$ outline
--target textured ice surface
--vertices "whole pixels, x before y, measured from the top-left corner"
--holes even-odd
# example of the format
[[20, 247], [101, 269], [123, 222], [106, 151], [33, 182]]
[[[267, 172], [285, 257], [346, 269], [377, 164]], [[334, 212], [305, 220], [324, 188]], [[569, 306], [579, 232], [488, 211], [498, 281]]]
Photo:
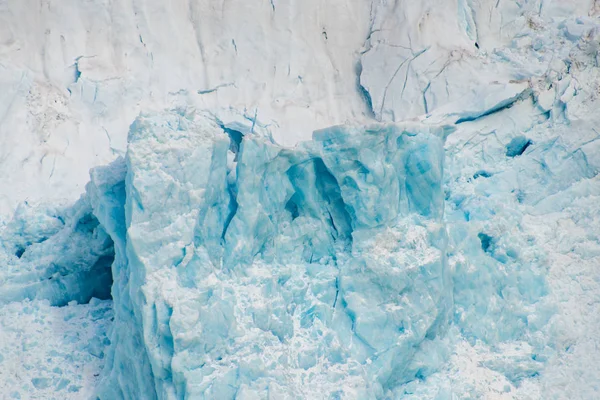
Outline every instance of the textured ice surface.
[[21, 204], [14, 216], [0, 231], [0, 261], [2, 268], [0, 275], [0, 304], [27, 299], [48, 299], [51, 305], [62, 306], [73, 300], [83, 304], [93, 297], [104, 299], [110, 298], [110, 287], [112, 283], [111, 266], [114, 259], [114, 253], [112, 240], [93, 214], [87, 198], [83, 198], [73, 207], [66, 209], [31, 206], [26, 203]]
[[0, 398], [5, 399], [80, 399], [93, 396], [103, 368], [106, 349], [110, 343], [107, 333], [112, 315], [111, 302], [94, 299], [88, 304], [82, 305], [72, 304], [67, 307], [53, 307], [46, 301], [34, 301], [14, 302], [0, 308]]
[[[165, 2], [157, 0], [128, 0], [116, 2], [66, 0], [60, 8], [49, 6], [46, 0], [6, 0], [0, 10], [0, 169], [0, 186], [13, 188], [0, 193], [0, 214], [7, 218], [21, 201], [62, 200], [74, 201], [84, 190], [90, 167], [107, 163], [126, 151], [128, 127], [140, 111], [161, 110], [188, 103], [214, 114], [224, 125], [235, 125], [239, 131], [269, 131], [278, 143], [288, 146], [310, 138], [313, 130], [353, 120], [400, 121], [426, 114], [455, 102], [460, 108], [494, 96], [494, 90], [544, 74], [550, 65], [569, 59], [569, 48], [581, 47], [574, 52], [596, 54], [593, 29], [599, 10], [594, 0], [395, 0], [308, 0], [293, 3], [276, 0], [204, 0]], [[552, 29], [560, 30], [560, 36], [548, 35]], [[555, 56], [560, 48], [568, 51]]]
[[213, 113], [226, 125], [238, 125], [249, 131], [271, 130], [280, 143], [292, 145], [301, 140], [310, 138], [313, 130], [344, 122], [348, 119], [359, 119], [368, 112], [357, 86], [356, 59], [368, 32], [370, 0], [307, 0], [292, 3], [278, 0], [204, 0], [164, 2], [160, 0], [128, 0], [116, 2], [68, 0], [57, 8], [43, 0], [7, 0], [0, 8], [0, 168], [9, 172], [0, 174], [0, 187], [13, 187], [11, 191], [0, 191], [0, 215], [9, 216], [21, 201], [62, 200], [74, 201], [84, 190], [90, 167], [110, 162], [126, 151], [128, 127], [140, 111], [161, 110], [190, 102]]
[[[115, 231], [116, 267], [114, 344], [100, 392], [102, 398], [248, 398], [312, 398], [322, 396], [374, 398], [440, 364], [438, 359], [415, 361], [415, 356], [445, 329], [452, 302], [450, 281], [445, 260], [446, 237], [441, 218], [443, 211], [442, 177], [444, 129], [410, 125], [338, 126], [315, 133], [313, 142], [304, 143], [293, 149], [284, 149], [254, 135], [244, 137], [238, 150], [224, 130], [203, 115], [171, 113], [137, 119], [130, 131], [125, 188], [125, 215]], [[117, 197], [103, 214], [116, 215], [109, 208], [119, 203]], [[96, 193], [115, 193], [107, 186]]]
[[[80, 398], [93, 392], [104, 399], [135, 398], [597, 399], [599, 395], [600, 223], [599, 4], [591, 0], [373, 1], [194, 1], [183, 4], [144, 0], [133, 2], [78, 2], [57, 6], [44, 2], [9, 1], [0, 6], [0, 333], [0, 394], [25, 398]], [[82, 199], [88, 168], [114, 159], [124, 156], [109, 166], [94, 169]], [[150, 111], [127, 130], [139, 110]], [[97, 301], [94, 297], [108, 298], [112, 279], [112, 303]], [[289, 148], [324, 127], [314, 134], [315, 140]], [[103, 335], [109, 325], [110, 348]], [[94, 313], [112, 304], [114, 311]]]

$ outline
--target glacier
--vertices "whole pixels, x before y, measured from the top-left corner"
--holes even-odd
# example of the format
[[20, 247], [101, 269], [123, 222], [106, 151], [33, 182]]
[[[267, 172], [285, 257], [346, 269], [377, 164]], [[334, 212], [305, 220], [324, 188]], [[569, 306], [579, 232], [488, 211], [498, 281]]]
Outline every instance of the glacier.
[[68, 2], [60, 7], [44, 0], [23, 2], [10, 0], [0, 6], [0, 398], [77, 399], [599, 399], [600, 320], [600, 132], [600, 4], [591, 0], [324, 1], [196, 1], [164, 3], [153, 0]]
[[[335, 127], [315, 133], [314, 140], [290, 150], [281, 148], [260, 137], [244, 137], [235, 155], [235, 142], [215, 123], [196, 115], [171, 114], [138, 118], [131, 128], [127, 158], [97, 175], [115, 178], [125, 162], [127, 172], [120, 182], [92, 181], [93, 193], [109, 193], [111, 198], [93, 200], [96, 211], [118, 225], [111, 229], [117, 249], [113, 275], [120, 277], [113, 288], [115, 307], [114, 345], [107, 366], [111, 370], [100, 392], [102, 398], [289, 398], [329, 396], [375, 398], [431, 367], [421, 361], [414, 363], [412, 355], [446, 329], [452, 294], [445, 256], [446, 237], [441, 218], [443, 211], [442, 181], [444, 128], [392, 125], [361, 127]], [[113, 194], [125, 181], [125, 192], [119, 203]], [[120, 204], [126, 212], [116, 220], [114, 207]]]
[[[103, 380], [98, 394], [100, 398], [184, 398], [341, 397], [376, 398], [438, 366], [442, 359], [424, 360], [414, 355], [438, 345], [440, 335], [446, 331], [452, 303], [452, 287], [446, 259], [447, 236], [442, 218], [444, 205], [442, 185], [444, 141], [453, 128], [407, 124], [334, 127], [315, 132], [314, 139], [287, 150], [258, 135], [234, 135], [203, 114], [176, 110], [165, 114], [139, 117], [131, 126], [127, 157], [93, 170], [83, 198], [61, 218], [42, 214], [46, 219], [59, 218], [59, 227], [28, 220], [38, 231], [7, 229], [4, 234], [20, 241], [44, 234], [51, 237], [29, 241], [29, 246], [11, 258], [17, 265], [18, 277], [9, 276], [2, 290], [3, 301], [22, 300], [12, 293], [31, 299], [46, 299], [59, 306], [70, 300], [85, 302], [112, 287], [114, 319]], [[19, 282], [35, 280], [25, 273], [28, 258], [45, 253], [52, 267], [41, 272], [34, 290]], [[86, 227], [87, 241], [73, 249], [57, 246], [63, 238], [75, 239], [80, 226]], [[85, 259], [96, 246], [104, 250], [95, 258], [111, 260], [113, 282], [105, 280], [107, 262]], [[51, 283], [48, 276], [65, 256], [70, 261]], [[9, 226], [23, 226], [21, 213], [17, 213]], [[46, 246], [56, 250], [61, 255], [47, 254]], [[70, 285], [72, 275], [80, 286]], [[80, 278], [84, 270], [90, 278]]]

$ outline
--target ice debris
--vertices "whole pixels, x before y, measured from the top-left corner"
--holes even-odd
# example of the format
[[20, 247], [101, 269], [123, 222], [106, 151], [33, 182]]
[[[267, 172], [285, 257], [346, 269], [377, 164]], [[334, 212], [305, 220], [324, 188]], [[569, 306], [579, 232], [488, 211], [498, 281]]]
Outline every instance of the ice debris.
[[27, 299], [46, 299], [54, 306], [64, 306], [74, 300], [80, 303], [86, 303], [92, 298], [109, 299], [112, 280], [111, 268], [114, 258], [113, 242], [93, 213], [86, 196], [69, 208], [60, 208], [49, 206], [36, 206], [25, 203], [20, 205], [11, 221], [0, 230], [0, 263], [4, 266], [0, 276], [0, 304]]
[[[12, 263], [37, 264], [32, 257], [39, 246], [48, 254], [46, 265], [54, 265], [64, 257], [76, 261], [56, 277], [60, 283], [83, 271], [85, 285], [48, 286], [44, 268], [32, 275], [6, 275], [12, 284], [0, 288], [0, 300], [46, 299], [58, 305], [71, 300], [88, 301], [90, 289], [112, 291], [114, 319], [109, 340], [88, 340], [86, 353], [105, 362], [96, 394], [100, 399], [253, 398], [446, 398], [463, 383], [449, 380], [454, 348], [472, 358], [508, 392], [537, 377], [556, 351], [554, 344], [536, 334], [551, 322], [556, 308], [544, 299], [549, 294], [546, 257], [533, 246], [533, 237], [519, 228], [523, 219], [547, 206], [544, 199], [569, 187], [575, 180], [592, 178], [597, 172], [584, 156], [534, 132], [527, 121], [518, 128], [532, 139], [508, 129], [497, 131], [488, 148], [488, 163], [471, 156], [469, 140], [501, 115], [493, 114], [462, 123], [445, 150], [451, 155], [444, 165], [444, 142], [453, 128], [414, 123], [337, 126], [315, 132], [313, 140], [290, 149], [279, 147], [260, 135], [230, 131], [206, 114], [174, 111], [139, 117], [131, 127], [127, 157], [93, 170], [84, 196], [70, 209], [23, 207], [2, 230], [4, 257]], [[110, 257], [114, 282], [96, 279], [93, 267], [101, 257]], [[68, 385], [37, 376], [32, 384], [39, 392]], [[518, 115], [535, 106], [529, 98], [502, 112]], [[580, 146], [589, 153], [594, 139]], [[73, 236], [78, 247], [65, 246]], [[31, 281], [38, 290], [30, 294]]]
[[72, 302], [68, 307], [54, 307], [46, 300], [27, 300], [7, 304], [0, 308], [0, 391], [2, 399], [79, 399], [92, 397], [100, 379], [104, 363], [104, 355], [110, 343], [108, 333], [113, 313], [111, 300], [99, 300], [94, 298], [87, 304], [76, 304]]

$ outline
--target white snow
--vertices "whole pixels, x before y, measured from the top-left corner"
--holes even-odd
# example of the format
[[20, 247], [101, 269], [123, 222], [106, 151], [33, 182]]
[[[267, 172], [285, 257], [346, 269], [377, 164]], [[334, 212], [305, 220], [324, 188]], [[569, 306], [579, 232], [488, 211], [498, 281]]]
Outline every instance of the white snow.
[[0, 398], [5, 399], [79, 399], [91, 397], [100, 378], [104, 363], [105, 352], [110, 342], [107, 336], [113, 313], [111, 301], [94, 301], [84, 305], [71, 304], [67, 307], [51, 307], [47, 301], [25, 301], [20, 303], [14, 302], [0, 308]]

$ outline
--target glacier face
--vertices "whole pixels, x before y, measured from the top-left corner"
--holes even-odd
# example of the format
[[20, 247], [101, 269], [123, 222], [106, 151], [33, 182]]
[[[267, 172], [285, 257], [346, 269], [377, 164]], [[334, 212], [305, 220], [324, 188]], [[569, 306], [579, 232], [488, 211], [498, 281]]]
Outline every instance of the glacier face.
[[59, 7], [45, 0], [22, 1], [10, 0], [0, 6], [0, 156], [2, 168], [11, 173], [0, 174], [0, 187], [16, 188], [0, 192], [0, 215], [8, 219], [17, 205], [25, 199], [32, 201], [49, 200], [73, 202], [84, 190], [90, 167], [108, 163], [126, 151], [128, 127], [141, 111], [161, 111], [187, 102], [214, 113], [224, 124], [241, 126], [237, 130], [271, 131], [280, 144], [291, 145], [310, 138], [313, 130], [360, 118], [368, 111], [357, 88], [356, 54], [368, 33], [370, 5], [368, 1], [340, 0], [307, 0], [302, 2], [194, 0], [169, 3], [153, 0], [130, 0], [113, 3], [100, 1], [64, 3]]
[[[48, 2], [7, 2], [0, 6], [0, 278], [0, 344], [0, 362], [0, 391], [14, 398], [79, 398], [93, 393], [101, 398], [197, 398], [598, 399], [597, 355], [600, 344], [599, 217], [599, 5], [593, 1], [311, 1], [296, 3], [231, 1], [160, 4], [149, 0], [113, 3], [85, 2], [59, 8]], [[126, 129], [141, 109], [149, 112]], [[86, 170], [122, 156], [109, 166]]]
[[212, 113], [224, 124], [240, 131], [269, 132], [279, 144], [289, 146], [311, 137], [312, 131], [349, 121], [399, 121], [416, 117], [452, 103], [476, 103], [497, 88], [545, 74], [549, 66], [568, 59], [570, 47], [582, 47], [575, 52], [594, 54], [593, 36], [586, 38], [598, 15], [598, 4], [592, 0], [478, 0], [426, 1], [314, 0], [290, 3], [273, 0], [193, 0], [165, 4], [155, 0], [128, 0], [117, 3], [72, 1], [57, 7], [45, 0], [7, 0], [0, 9], [0, 157], [2, 168], [11, 173], [0, 174], [0, 187], [15, 188], [0, 192], [0, 215], [7, 220], [21, 201], [55, 200], [73, 203], [84, 190], [89, 168], [108, 163], [126, 151], [128, 127], [140, 111], [160, 111], [188, 104]]
[[[107, 362], [108, 376], [100, 391], [102, 398], [264, 398], [337, 396], [355, 398], [376, 398], [425, 371], [440, 360], [415, 362], [414, 355], [446, 329], [452, 298], [445, 254], [446, 234], [443, 225], [443, 142], [450, 129], [406, 125], [340, 126], [316, 132], [314, 140], [286, 150], [258, 136], [243, 137], [239, 149], [223, 129], [204, 116], [172, 113], [138, 118], [131, 128], [125, 183], [125, 218], [118, 222], [120, 233], [115, 240], [116, 253], [115, 320], [111, 361]], [[114, 195], [110, 185], [101, 191]]]

